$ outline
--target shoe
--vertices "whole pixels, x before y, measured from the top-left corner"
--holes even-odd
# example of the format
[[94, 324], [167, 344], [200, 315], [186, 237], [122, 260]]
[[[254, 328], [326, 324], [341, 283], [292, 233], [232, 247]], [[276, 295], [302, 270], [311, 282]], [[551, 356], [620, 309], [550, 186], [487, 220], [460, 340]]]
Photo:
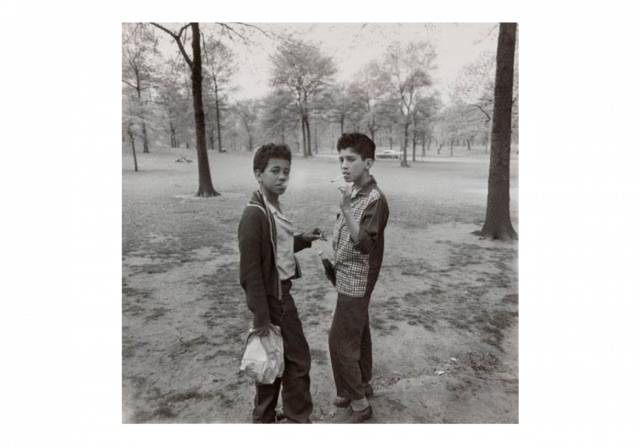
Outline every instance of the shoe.
[[[277, 410], [279, 411], [276, 411], [275, 421], [274, 422], [278, 424], [300, 424], [299, 422], [292, 420], [285, 415], [283, 411]], [[311, 420], [308, 419], [304, 424], [312, 424]]]
[[[350, 399], [342, 397], [337, 397], [333, 400], [333, 404], [337, 407], [348, 407], [350, 404]], [[374, 395], [373, 389], [371, 385], [367, 384], [364, 389], [366, 397], [370, 397]]]
[[[298, 422], [285, 417], [286, 418], [280, 419], [282, 420], [277, 421], [277, 424], [302, 424]], [[301, 423], [304, 424], [313, 424], [311, 420], [308, 419], [305, 423]]]
[[360, 411], [353, 411], [350, 407], [338, 417], [335, 422], [341, 424], [356, 424], [364, 422], [366, 420], [371, 419], [373, 414], [372, 408], [370, 405], [367, 409]]

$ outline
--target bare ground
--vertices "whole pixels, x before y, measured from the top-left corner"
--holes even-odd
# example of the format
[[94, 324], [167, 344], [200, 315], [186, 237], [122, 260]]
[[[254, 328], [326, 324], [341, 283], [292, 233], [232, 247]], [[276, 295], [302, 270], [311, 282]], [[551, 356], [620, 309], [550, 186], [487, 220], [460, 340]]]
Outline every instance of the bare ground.
[[[518, 423], [518, 299], [517, 242], [508, 243], [485, 240], [471, 234], [484, 220], [488, 166], [487, 156], [480, 151], [463, 153], [469, 162], [449, 162], [443, 154], [434, 162], [414, 163], [410, 169], [400, 169], [395, 161], [378, 161], [372, 170], [391, 206], [384, 266], [370, 306], [374, 351], [374, 423]], [[131, 156], [123, 155], [123, 216], [122, 337], [123, 423], [249, 423], [254, 391], [250, 380], [237, 371], [251, 317], [238, 278], [237, 223], [250, 194], [256, 187], [249, 154], [210, 154], [215, 187], [223, 196], [205, 199], [192, 197], [197, 189], [196, 152], [183, 149], [159, 149], [149, 155], [139, 155], [140, 172], [133, 172]], [[335, 394], [326, 340], [337, 295], [323, 275], [317, 249], [329, 249], [329, 242], [322, 242], [298, 254], [304, 277], [294, 282], [293, 293], [311, 349], [313, 361], [311, 375], [314, 404], [313, 422], [330, 423], [337, 410], [330, 403]], [[294, 158], [291, 185], [282, 200], [300, 229], [319, 224], [330, 235], [339, 196], [329, 181], [339, 172], [336, 162], [326, 157], [312, 159]], [[512, 217], [517, 228], [517, 157], [512, 162]], [[175, 163], [182, 155], [195, 161], [190, 164]]]

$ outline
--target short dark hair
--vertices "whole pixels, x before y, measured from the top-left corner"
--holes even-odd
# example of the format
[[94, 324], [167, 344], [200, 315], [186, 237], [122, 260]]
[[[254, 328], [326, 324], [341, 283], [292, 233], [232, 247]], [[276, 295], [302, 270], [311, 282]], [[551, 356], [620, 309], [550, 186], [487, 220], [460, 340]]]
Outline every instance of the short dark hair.
[[292, 158], [291, 152], [288, 146], [284, 144], [278, 145], [272, 143], [263, 145], [256, 151], [253, 162], [253, 171], [259, 170], [260, 172], [264, 172], [271, 158], [282, 159], [291, 162]]
[[376, 144], [367, 136], [360, 133], [345, 133], [338, 139], [337, 146], [338, 151], [350, 148], [356, 153], [360, 154], [362, 161], [369, 158], [375, 160], [375, 154]]

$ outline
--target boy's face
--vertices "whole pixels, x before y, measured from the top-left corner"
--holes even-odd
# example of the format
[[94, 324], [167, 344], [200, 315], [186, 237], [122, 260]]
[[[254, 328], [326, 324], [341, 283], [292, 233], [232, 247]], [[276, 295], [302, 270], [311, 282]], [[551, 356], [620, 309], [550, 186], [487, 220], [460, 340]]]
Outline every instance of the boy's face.
[[339, 159], [342, 173], [345, 175], [343, 179], [347, 182], [358, 182], [371, 167], [373, 160], [369, 159], [363, 160], [360, 154], [353, 151], [351, 147], [345, 149], [339, 150]]
[[257, 170], [254, 173], [257, 180], [265, 189], [276, 195], [282, 195], [286, 190], [290, 176], [291, 162], [283, 159], [274, 158], [270, 158], [264, 172]]

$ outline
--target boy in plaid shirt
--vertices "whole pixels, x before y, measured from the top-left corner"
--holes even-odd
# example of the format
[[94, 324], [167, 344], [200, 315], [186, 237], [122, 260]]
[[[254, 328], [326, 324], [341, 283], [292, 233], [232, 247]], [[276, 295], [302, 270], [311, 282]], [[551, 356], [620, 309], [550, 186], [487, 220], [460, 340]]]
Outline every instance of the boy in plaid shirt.
[[372, 377], [372, 347], [368, 311], [369, 301], [379, 274], [384, 252], [384, 232], [389, 216], [389, 208], [385, 197], [369, 172], [375, 160], [375, 143], [363, 133], [342, 134], [337, 144], [341, 168], [345, 181], [350, 184], [344, 188], [340, 204], [341, 211], [334, 226], [333, 243], [335, 258], [336, 285], [338, 293], [337, 303], [329, 336], [329, 345], [332, 368], [338, 396], [334, 402], [335, 406], [348, 408], [337, 421], [343, 423], [360, 423], [372, 417], [372, 409], [366, 397], [374, 394], [369, 383]]

